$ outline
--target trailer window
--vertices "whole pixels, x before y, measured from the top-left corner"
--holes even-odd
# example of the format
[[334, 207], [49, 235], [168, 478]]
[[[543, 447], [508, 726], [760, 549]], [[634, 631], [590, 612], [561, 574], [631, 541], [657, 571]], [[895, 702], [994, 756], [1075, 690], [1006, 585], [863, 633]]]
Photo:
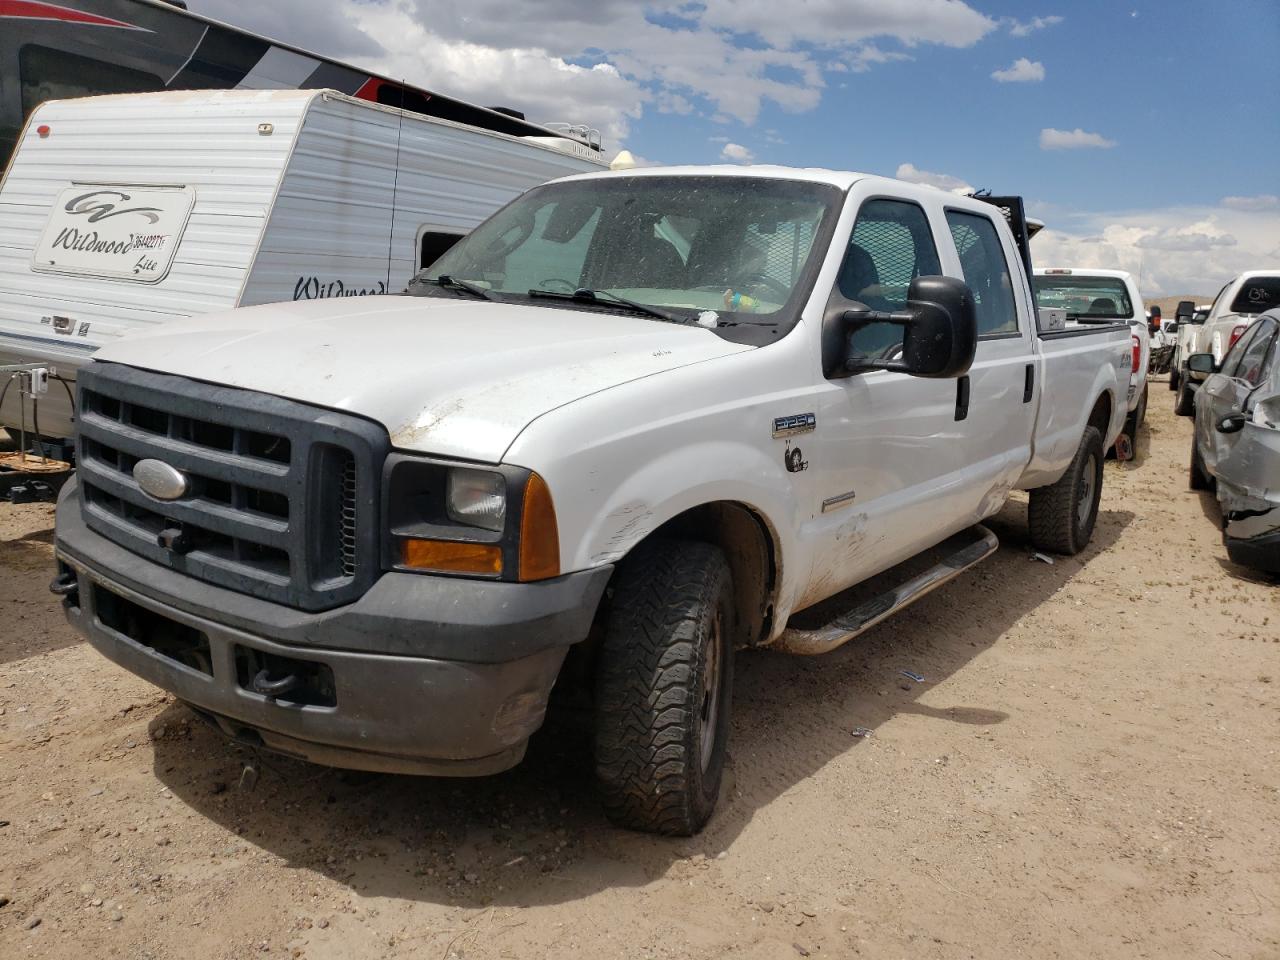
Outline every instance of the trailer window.
[[991, 220], [987, 217], [949, 209], [946, 216], [961, 264], [964, 280], [974, 294], [979, 337], [1016, 333], [1018, 328], [1011, 276], [999, 236]]
[[160, 78], [151, 74], [95, 59], [31, 44], [22, 47], [19, 53], [19, 64], [21, 99], [24, 118], [40, 104], [48, 100], [77, 98], [96, 95], [161, 91], [165, 88]]
[[423, 230], [419, 242], [419, 269], [424, 269], [432, 264], [452, 247], [464, 234], [457, 232]]

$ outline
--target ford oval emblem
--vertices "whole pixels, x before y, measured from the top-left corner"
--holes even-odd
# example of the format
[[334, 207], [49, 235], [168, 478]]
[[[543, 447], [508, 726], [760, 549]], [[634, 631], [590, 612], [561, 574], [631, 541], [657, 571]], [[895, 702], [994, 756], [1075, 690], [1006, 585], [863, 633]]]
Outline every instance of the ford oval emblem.
[[177, 500], [189, 491], [189, 480], [182, 472], [162, 461], [155, 459], [142, 459], [134, 466], [132, 474], [140, 489], [148, 495], [156, 499], [166, 501]]

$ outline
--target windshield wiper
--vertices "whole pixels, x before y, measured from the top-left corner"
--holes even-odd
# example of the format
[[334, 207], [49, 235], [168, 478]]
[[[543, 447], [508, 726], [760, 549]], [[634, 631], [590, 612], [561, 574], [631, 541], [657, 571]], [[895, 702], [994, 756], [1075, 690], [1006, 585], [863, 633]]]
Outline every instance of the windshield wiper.
[[432, 278], [417, 276], [411, 279], [410, 284], [419, 283], [433, 284], [443, 288], [461, 290], [483, 299], [493, 301], [500, 300], [492, 292], [472, 282], [447, 275], [442, 275], [436, 278]]
[[688, 319], [660, 308], [633, 301], [608, 291], [597, 291], [587, 288], [580, 288], [571, 293], [533, 289], [528, 290], [529, 297], [572, 301], [580, 303], [618, 305], [668, 322], [684, 324], [689, 323]]

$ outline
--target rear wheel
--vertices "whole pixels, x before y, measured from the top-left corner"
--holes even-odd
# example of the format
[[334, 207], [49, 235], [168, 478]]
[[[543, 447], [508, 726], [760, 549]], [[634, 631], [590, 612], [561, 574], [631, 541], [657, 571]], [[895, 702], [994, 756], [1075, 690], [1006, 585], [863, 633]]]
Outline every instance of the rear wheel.
[[1141, 426], [1145, 421], [1147, 410], [1149, 395], [1149, 385], [1144, 381], [1141, 397], [1138, 406], [1133, 415], [1133, 423], [1135, 430], [1131, 432], [1132, 436], [1136, 431], [1136, 427]]
[[643, 544], [621, 565], [616, 578], [609, 623], [602, 643], [596, 681], [596, 772], [603, 803], [609, 818], [621, 826], [661, 834], [685, 836], [697, 833], [709, 821], [717, 801], [726, 753], [733, 667], [733, 614], [731, 573], [722, 551], [702, 542], [667, 540]]
[[1175, 413], [1180, 416], [1192, 416], [1194, 412], [1194, 398], [1195, 394], [1191, 379], [1184, 373], [1180, 376], [1175, 405]]
[[1086, 426], [1075, 456], [1065, 474], [1052, 485], [1030, 491], [1028, 514], [1029, 531], [1033, 545], [1039, 549], [1072, 556], [1089, 544], [1096, 521], [1102, 488], [1104, 455], [1102, 434], [1095, 426]]

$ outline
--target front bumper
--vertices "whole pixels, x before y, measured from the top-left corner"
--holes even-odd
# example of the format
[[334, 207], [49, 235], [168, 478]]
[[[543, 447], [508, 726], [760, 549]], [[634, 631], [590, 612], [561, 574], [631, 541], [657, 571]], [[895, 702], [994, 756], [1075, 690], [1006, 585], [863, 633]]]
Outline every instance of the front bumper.
[[1263, 512], [1231, 512], [1226, 514], [1223, 535], [1228, 554], [1232, 561], [1243, 566], [1274, 573], [1280, 573], [1280, 506]]
[[[522, 758], [528, 737], [541, 725], [549, 696], [569, 646], [586, 638], [612, 568], [604, 567], [532, 584], [496, 583], [388, 572], [359, 601], [315, 615], [263, 601], [189, 578], [131, 553], [84, 526], [74, 482], [61, 497], [57, 518], [56, 547], [67, 619], [104, 656], [189, 703], [228, 734], [244, 742], [331, 766], [428, 775], [486, 775], [511, 767]], [[292, 673], [303, 679], [296, 690], [271, 696], [258, 692], [255, 676], [261, 668], [273, 679]]]

